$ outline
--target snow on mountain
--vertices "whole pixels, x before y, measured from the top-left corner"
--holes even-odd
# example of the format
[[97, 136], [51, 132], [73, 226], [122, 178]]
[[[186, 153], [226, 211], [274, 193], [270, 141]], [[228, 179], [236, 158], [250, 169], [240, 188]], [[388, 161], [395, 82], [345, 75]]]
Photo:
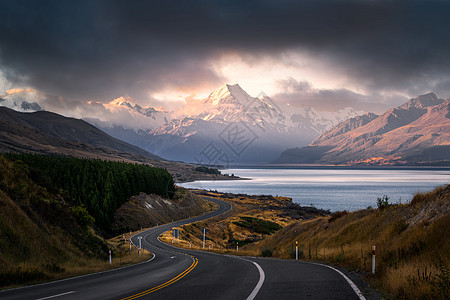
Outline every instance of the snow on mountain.
[[319, 135], [325, 129], [350, 116], [354, 116], [360, 113], [350, 108], [343, 109], [336, 114], [319, 112], [307, 107], [297, 108], [278, 103], [273, 99], [264, 95], [260, 98], [252, 97], [245, 92], [238, 84], [232, 85], [227, 84], [210, 93], [208, 97], [202, 101], [202, 109], [195, 114], [171, 121], [148, 132], [145, 140], [152, 142], [145, 144], [145, 149], [169, 159], [179, 159], [187, 161], [207, 163], [215, 163], [215, 157], [206, 157], [201, 161], [205, 149], [210, 145], [214, 145], [214, 150], [218, 152], [217, 156], [226, 156], [229, 162], [267, 162], [271, 160], [283, 149], [287, 146], [306, 145]]
[[[390, 109], [380, 116], [369, 114], [350, 119], [340, 123], [313, 141], [308, 147], [285, 150], [277, 160], [279, 162], [288, 163], [303, 162], [312, 163], [316, 162], [325, 163], [354, 164], [408, 164], [439, 163], [448, 164], [450, 160], [450, 100], [439, 99], [432, 93], [419, 96], [398, 107]], [[321, 154], [309, 157], [313, 160], [305, 161], [305, 156], [313, 152]]]
[[[219, 164], [226, 165], [236, 162], [268, 162], [274, 159], [282, 150], [299, 145], [307, 145], [321, 133], [344, 119], [364, 113], [347, 108], [334, 112], [321, 112], [309, 107], [295, 107], [280, 103], [266, 95], [257, 98], [249, 95], [237, 84], [226, 84], [211, 92], [205, 99], [187, 102], [189, 113], [178, 112], [172, 113], [150, 107], [143, 107], [132, 103], [131, 99], [122, 97], [116, 99], [105, 106], [109, 111], [116, 113], [120, 112], [125, 115], [117, 120], [116, 125], [106, 124], [98, 120], [88, 120], [109, 134], [167, 159], [210, 164]], [[135, 127], [128, 125], [134, 120], [139, 121]]]
[[145, 129], [157, 127], [167, 122], [172, 119], [171, 114], [161, 109], [157, 109], [153, 107], [143, 107], [137, 104], [133, 104], [130, 98], [120, 97], [115, 99], [109, 103], [104, 106], [111, 111], [123, 110], [126, 111], [133, 116], [140, 114], [148, 118], [147, 121], [146, 127]]

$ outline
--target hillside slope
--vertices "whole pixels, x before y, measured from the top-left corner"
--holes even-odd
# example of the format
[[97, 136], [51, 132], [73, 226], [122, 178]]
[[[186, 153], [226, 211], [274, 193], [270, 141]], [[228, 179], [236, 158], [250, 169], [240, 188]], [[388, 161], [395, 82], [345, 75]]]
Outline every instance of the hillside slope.
[[108, 245], [104, 240], [94, 235], [89, 228], [89, 220], [82, 210], [78, 212], [68, 205], [61, 196], [49, 194], [44, 188], [37, 185], [28, 178], [28, 168], [20, 163], [13, 163], [0, 156], [0, 266], [0, 280], [1, 286], [16, 284], [51, 278], [65, 272], [65, 268], [69, 265], [86, 263], [91, 260], [103, 260], [107, 258]]
[[71, 154], [76, 155], [83, 155], [86, 157], [93, 157], [97, 156], [107, 158], [143, 160], [141, 159], [161, 160], [161, 158], [138, 147], [126, 143], [110, 136], [86, 122], [82, 120], [72, 118], [68, 118], [54, 113], [44, 111], [40, 111], [32, 113], [22, 113], [0, 106], [0, 150], [4, 152], [7, 151], [24, 151], [36, 153], [49, 153], [63, 155]]
[[202, 172], [196, 171], [196, 165], [179, 162], [167, 161], [136, 146], [131, 145], [110, 136], [93, 126], [81, 120], [66, 117], [50, 112], [40, 111], [33, 113], [22, 113], [0, 106], [0, 153], [27, 153], [69, 157], [86, 158], [139, 163], [166, 169], [170, 172], [176, 181], [183, 181], [199, 179], [229, 179], [229, 177], [218, 174], [213, 175]]
[[290, 149], [282, 153], [275, 162], [284, 163], [323, 163], [346, 164], [354, 165], [359, 164], [379, 165], [388, 164], [402, 165], [406, 164], [425, 165], [450, 165], [450, 100], [439, 99], [431, 93], [412, 99], [399, 107], [391, 109], [379, 116], [369, 114], [342, 122], [330, 130], [324, 133], [310, 144], [309, 148], [320, 149], [324, 150], [312, 160], [305, 159], [305, 152], [308, 148], [302, 148]]
[[[379, 287], [397, 299], [446, 299], [450, 291], [450, 231], [450, 184], [425, 194], [417, 194], [409, 204], [393, 204], [382, 198], [377, 209], [369, 209], [352, 212], [336, 212], [329, 217], [294, 223], [278, 231], [260, 242], [248, 245], [242, 248], [256, 255], [265, 250], [277, 257], [295, 258], [295, 241], [299, 241], [299, 255], [301, 259], [322, 261], [343, 266], [366, 274]], [[376, 248], [376, 277], [369, 276], [371, 269], [371, 248], [374, 244]]]
[[168, 199], [155, 195], [149, 195], [144, 193], [134, 196], [117, 210], [114, 216], [114, 220], [112, 226], [113, 231], [117, 233], [137, 230], [140, 228], [146, 228], [156, 226], [160, 224], [168, 223], [174, 220], [189, 218], [191, 216], [199, 215], [205, 212], [213, 209], [213, 204], [182, 188], [178, 188], [174, 198]]
[[[17, 155], [0, 156], [0, 287], [20, 285], [88, 273], [137, 262], [148, 257], [139, 257], [124, 244], [122, 233], [137, 230], [141, 228], [201, 214], [211, 210], [211, 204], [183, 189], [178, 190], [172, 199], [151, 194], [138, 193], [146, 188], [154, 189], [160, 182], [165, 186], [161, 195], [165, 195], [168, 187], [160, 176], [171, 178], [164, 169], [141, 173], [138, 169], [154, 169], [147, 166], [114, 162], [104, 162], [97, 160], [85, 160], [32, 155], [20, 155], [29, 165], [17, 159]], [[109, 248], [113, 251], [113, 257], [121, 257], [111, 265], [107, 262]], [[111, 185], [127, 199], [121, 201], [110, 191]], [[120, 234], [120, 239], [105, 240], [104, 236], [111, 233]], [[117, 217], [111, 228], [103, 220], [113, 219], [116, 212]], [[112, 185], [111, 177], [122, 173], [128, 180], [119, 177]], [[137, 184], [142, 178], [142, 174], [147, 180], [143, 186]], [[135, 199], [142, 199], [146, 205], [138, 206]], [[43, 168], [50, 162], [50, 169]], [[129, 201], [130, 195], [138, 195]], [[81, 187], [77, 185], [77, 181], [82, 183]], [[84, 164], [84, 168], [79, 168], [80, 164]], [[117, 210], [117, 203], [122, 206]]]

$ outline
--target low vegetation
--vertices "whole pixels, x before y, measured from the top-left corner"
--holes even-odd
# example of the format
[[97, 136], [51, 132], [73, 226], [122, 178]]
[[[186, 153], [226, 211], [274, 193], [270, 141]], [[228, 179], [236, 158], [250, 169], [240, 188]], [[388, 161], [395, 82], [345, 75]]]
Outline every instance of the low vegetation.
[[234, 221], [233, 224], [234, 224], [252, 231], [256, 233], [265, 234], [271, 234], [283, 227], [274, 222], [258, 218], [241, 216], [239, 221]]
[[[24, 172], [35, 182], [53, 193], [60, 193], [66, 202], [76, 209], [76, 215], [80, 217], [80, 221], [88, 224], [94, 221], [96, 226], [107, 233], [111, 233], [111, 226], [116, 210], [132, 196], [137, 195], [141, 192], [148, 194], [155, 194], [163, 197], [172, 198], [175, 192], [175, 188], [172, 177], [165, 169], [156, 168], [141, 164], [115, 162], [96, 159], [84, 159], [25, 154], [8, 154], [7, 157], [11, 160], [16, 161], [16, 165], [21, 164]], [[84, 210], [95, 219], [90, 220]]]
[[[182, 247], [202, 248], [202, 228], [207, 227], [206, 248], [216, 252], [290, 259], [295, 259], [295, 241], [299, 241], [299, 258], [305, 260], [318, 261], [345, 267], [360, 273], [376, 287], [385, 293], [387, 298], [404, 299], [448, 299], [450, 292], [450, 184], [428, 193], [418, 194], [407, 204], [391, 203], [388, 196], [381, 196], [376, 204], [378, 209], [371, 208], [354, 212], [342, 211], [332, 213], [295, 206], [288, 199], [279, 197], [237, 195], [200, 191], [196, 192], [212, 197], [222, 198], [233, 203], [234, 207], [232, 212], [214, 219], [183, 226], [180, 230], [180, 241], [173, 241]], [[371, 274], [372, 246], [376, 246], [376, 274]], [[167, 234], [165, 240], [170, 243], [173, 238]]]
[[158, 195], [141, 193], [132, 197], [115, 212], [114, 219], [112, 225], [112, 231], [118, 234], [122, 232], [126, 232], [143, 228], [153, 227], [159, 224], [169, 223], [175, 220], [188, 218], [191, 216], [199, 215], [205, 212], [210, 211], [215, 209], [215, 205], [205, 200], [183, 188], [178, 187], [173, 199], [164, 198]]
[[[121, 234], [117, 237], [109, 240], [105, 239], [113, 232], [107, 225], [113, 218], [119, 205], [127, 202], [129, 197], [142, 191], [153, 192], [173, 198], [166, 198], [156, 195], [146, 196], [158, 198], [176, 211], [193, 203], [197, 213], [210, 210], [211, 206], [204, 203], [196, 204], [197, 198], [191, 198], [189, 192], [180, 190], [176, 193], [170, 176], [165, 170], [125, 163], [67, 158], [45, 157], [34, 155], [0, 155], [0, 288], [9, 287], [68, 277], [103, 270], [146, 260], [152, 254], [146, 253], [139, 257], [134, 247], [130, 250], [128, 242], [130, 229], [135, 230], [137, 226], [127, 227], [125, 237]], [[159, 214], [166, 220], [170, 217], [177, 219], [189, 214], [189, 209], [184, 213], [169, 215]], [[112, 250], [112, 265], [108, 260], [108, 250]]]
[[[203, 248], [202, 235], [202, 228], [207, 228], [206, 243], [206, 247], [223, 253], [234, 252], [239, 247], [255, 243], [262, 240], [266, 237], [271, 235], [282, 228], [299, 220], [310, 220], [322, 216], [329, 216], [329, 211], [319, 209], [312, 207], [303, 207], [297, 204], [293, 203], [291, 199], [286, 197], [276, 197], [268, 195], [260, 195], [256, 196], [241, 194], [220, 193], [213, 191], [209, 191], [195, 190], [194, 193], [204, 196], [220, 198], [233, 203], [233, 209], [227, 214], [208, 220], [186, 225], [180, 228], [180, 239], [174, 242], [183, 247], [189, 247], [199, 249]], [[162, 239], [170, 243], [172, 242], [172, 237], [168, 232]]]
[[[330, 217], [322, 217], [303, 222], [297, 222], [289, 225], [263, 240], [257, 243], [247, 245], [241, 249], [249, 254], [266, 256], [270, 252], [273, 256], [291, 259], [295, 257], [295, 241], [299, 242], [299, 254], [302, 259], [322, 261], [328, 263], [343, 266], [363, 274], [385, 293], [396, 299], [447, 299], [450, 294], [450, 237], [449, 233], [450, 223], [450, 184], [428, 193], [416, 195], [409, 204], [400, 204], [390, 203], [387, 196], [380, 198], [378, 208], [358, 211], [351, 213], [345, 211], [333, 213]], [[371, 246], [376, 246], [376, 275], [371, 274]]]

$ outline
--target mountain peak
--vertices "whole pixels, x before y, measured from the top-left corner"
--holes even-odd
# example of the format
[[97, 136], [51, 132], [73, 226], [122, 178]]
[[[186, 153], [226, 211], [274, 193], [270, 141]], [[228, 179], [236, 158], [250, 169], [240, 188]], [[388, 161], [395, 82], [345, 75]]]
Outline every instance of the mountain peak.
[[423, 109], [428, 107], [438, 105], [443, 103], [444, 101], [443, 99], [439, 99], [433, 92], [422, 95], [421, 95], [415, 98], [413, 98], [409, 101], [401, 106], [401, 108], [406, 109], [408, 109], [412, 107], [419, 108]]
[[239, 103], [243, 105], [247, 104], [253, 98], [246, 93], [238, 84], [225, 84], [219, 88], [215, 90], [210, 94], [206, 100], [206, 103], [209, 103], [215, 106], [220, 104]]

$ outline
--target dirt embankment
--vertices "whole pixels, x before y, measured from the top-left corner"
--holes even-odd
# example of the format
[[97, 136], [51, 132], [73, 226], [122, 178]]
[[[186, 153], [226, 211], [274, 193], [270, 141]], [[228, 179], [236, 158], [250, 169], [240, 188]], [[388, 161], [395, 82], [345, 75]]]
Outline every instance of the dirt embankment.
[[155, 226], [159, 224], [163, 224], [201, 214], [214, 209], [214, 205], [198, 196], [185, 189], [179, 187], [174, 198], [170, 199], [163, 198], [157, 195], [149, 195], [144, 193], [134, 196], [117, 210], [115, 214], [112, 226], [113, 231], [117, 233], [132, 231]]

